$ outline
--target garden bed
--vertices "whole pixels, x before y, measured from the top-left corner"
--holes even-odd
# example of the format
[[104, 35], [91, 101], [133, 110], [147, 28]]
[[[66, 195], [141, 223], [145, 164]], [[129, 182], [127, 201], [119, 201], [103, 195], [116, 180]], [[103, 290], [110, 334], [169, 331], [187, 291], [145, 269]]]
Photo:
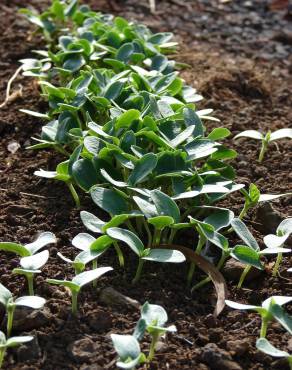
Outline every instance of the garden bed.
[[[0, 240], [29, 243], [39, 231], [53, 231], [59, 240], [56, 246], [50, 246], [50, 260], [36, 280], [36, 292], [47, 299], [46, 309], [35, 317], [20, 321], [17, 332], [33, 333], [36, 338], [32, 344], [10, 351], [6, 358], [5, 369], [115, 369], [115, 355], [109, 333], [132, 333], [139, 316], [139, 310], [131, 305], [117, 307], [100, 299], [101, 290], [109, 286], [143, 304], [146, 300], [164, 306], [169, 315], [169, 321], [177, 326], [177, 334], [169, 336], [151, 364], [149, 369], [285, 369], [286, 363], [260, 353], [255, 347], [260, 325], [259, 315], [227, 309], [216, 319], [212, 315], [217, 300], [212, 283], [191, 295], [185, 283], [187, 266], [178, 268], [147, 265], [138, 286], [130, 285], [136, 262], [130, 253], [126, 261], [126, 273], [119, 268], [114, 252], [102, 257], [102, 265], [114, 267], [114, 272], [102, 278], [97, 291], [89, 287], [81, 293], [79, 313], [77, 319], [70, 315], [70, 297], [65, 289], [48, 285], [43, 281], [47, 278], [70, 278], [72, 271], [57, 256], [57, 251], [73, 257], [72, 238], [79, 232], [85, 231], [67, 189], [61, 184], [48, 182], [32, 175], [39, 168], [54, 168], [61, 159], [51, 151], [34, 151], [24, 149], [32, 143], [31, 137], [40, 133], [40, 120], [22, 114], [18, 109], [25, 108], [41, 112], [46, 111], [46, 102], [40, 98], [38, 87], [31, 79], [19, 77], [13, 85], [16, 90], [21, 83], [22, 91], [0, 111], [1, 155], [1, 209]], [[215, 109], [215, 114], [234, 135], [247, 129], [274, 130], [291, 126], [291, 42], [286, 32], [290, 21], [285, 9], [275, 12], [263, 5], [261, 1], [251, 4], [232, 2], [220, 5], [211, 1], [182, 2], [178, 1], [158, 1], [156, 15], [150, 15], [146, 4], [134, 0], [125, 2], [90, 1], [94, 8], [143, 22], [156, 31], [174, 31], [181, 47], [176, 59], [191, 65], [181, 73], [186, 82], [196, 87], [205, 99], [199, 103], [200, 109], [206, 107]], [[255, 141], [235, 141], [226, 139], [227, 146], [237, 150], [239, 156], [231, 163], [237, 171], [237, 181], [244, 184], [255, 183], [263, 193], [287, 193], [291, 187], [291, 141], [280, 141], [278, 147], [271, 145], [262, 164], [257, 163], [259, 147]], [[31, 56], [30, 51], [42, 47], [43, 41], [31, 34], [31, 28], [24, 18], [16, 14], [17, 8], [30, 4], [43, 9], [48, 2], [12, 0], [0, 5], [2, 17], [0, 43], [1, 66], [0, 77], [1, 100], [3, 100], [8, 79], [18, 67], [18, 60]], [[237, 281], [227, 280], [230, 300], [256, 304], [273, 295], [292, 295], [292, 286], [286, 271], [291, 265], [291, 258], [285, 257], [281, 269], [281, 277], [271, 277], [272, 264], [266, 263], [266, 271], [247, 282], [241, 290], [236, 289]], [[265, 235], [274, 232], [280, 221], [291, 213], [291, 199], [284, 197], [271, 203], [272, 207], [262, 206], [250, 212], [246, 220], [250, 229], [260, 242]], [[11, 279], [11, 270], [18, 265], [18, 258], [0, 252], [0, 281], [17, 295], [24, 293], [24, 279], [15, 275]], [[274, 323], [269, 327], [269, 334], [278, 348], [292, 350], [288, 335], [278, 324]], [[235, 193], [221, 204], [238, 213], [242, 207], [242, 198]], [[94, 213], [98, 212], [88, 196], [83, 194], [81, 198], [83, 208]], [[21, 145], [15, 153], [11, 153], [12, 142]], [[198, 282], [202, 275], [199, 269], [195, 277]], [[208, 131], [217, 125], [211, 122], [208, 126]], [[0, 320], [5, 315], [0, 310]]]

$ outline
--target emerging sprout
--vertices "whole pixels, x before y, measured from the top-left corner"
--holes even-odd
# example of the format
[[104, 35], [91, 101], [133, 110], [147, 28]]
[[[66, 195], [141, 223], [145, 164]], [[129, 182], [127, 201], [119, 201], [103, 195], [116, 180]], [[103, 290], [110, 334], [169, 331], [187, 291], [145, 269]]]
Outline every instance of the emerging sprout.
[[13, 325], [13, 319], [15, 310], [17, 306], [24, 306], [29, 307], [35, 309], [41, 309], [44, 305], [46, 301], [44, 298], [33, 296], [25, 296], [14, 299], [11, 292], [5, 287], [0, 283], [0, 303], [3, 304], [6, 310], [7, 318], [7, 336], [10, 338]]
[[1, 331], [0, 332], [0, 368], [2, 368], [3, 362], [7, 348], [15, 347], [33, 340], [33, 336], [23, 336], [13, 337], [6, 339], [6, 338], [5, 334]]
[[286, 313], [282, 307], [282, 305], [286, 304], [292, 301], [292, 297], [278, 296], [272, 296], [264, 301], [261, 306], [249, 305], [237, 303], [229, 300], [225, 300], [226, 305], [230, 307], [235, 309], [246, 310], [250, 310], [258, 312], [260, 314], [262, 321], [260, 333], [260, 338], [265, 338], [266, 336], [268, 325], [273, 319], [277, 320], [286, 330], [292, 334], [292, 330], [291, 319]]
[[91, 282], [97, 279], [103, 275], [104, 274], [112, 270], [114, 270], [110, 267], [102, 267], [92, 270], [83, 272], [79, 274], [72, 279], [72, 281], [52, 279], [47, 279], [47, 282], [51, 284], [57, 285], [61, 285], [69, 288], [71, 292], [72, 298], [72, 311], [73, 315], [77, 315], [78, 305], [78, 295], [82, 287]]
[[[264, 242], [266, 246], [272, 250], [275, 248], [279, 250], [277, 258], [275, 265], [273, 269], [273, 276], [276, 276], [278, 272], [280, 264], [281, 264], [283, 251], [280, 250], [285, 248], [283, 248], [283, 246], [286, 241], [289, 237], [292, 232], [292, 218], [287, 218], [281, 222], [277, 228], [276, 233], [276, 235], [270, 234], [264, 237]], [[288, 249], [286, 251], [292, 251]]]
[[3, 250], [9, 252], [15, 253], [21, 256], [22, 257], [31, 256], [38, 252], [40, 250], [45, 246], [49, 244], [52, 244], [57, 242], [56, 238], [54, 234], [50, 232], [42, 232], [34, 242], [28, 244], [22, 245], [17, 243], [9, 242], [0, 242], [0, 250]]
[[260, 140], [262, 145], [261, 148], [258, 160], [261, 163], [263, 159], [267, 149], [269, 143], [273, 141], [285, 138], [289, 138], [292, 139], [292, 129], [288, 128], [284, 128], [273, 132], [269, 131], [265, 135], [255, 130], [247, 130], [240, 133], [233, 138], [235, 139], [243, 137], [250, 138], [257, 140]]
[[34, 288], [33, 284], [34, 276], [35, 274], [42, 273], [41, 272], [40, 268], [44, 266], [48, 260], [49, 256], [49, 252], [46, 250], [39, 253], [35, 254], [34, 255], [21, 258], [20, 262], [21, 268], [16, 268], [11, 272], [18, 274], [23, 275], [26, 277], [28, 284], [29, 295], [33, 296], [34, 294]]
[[282, 351], [273, 346], [266, 338], [258, 338], [256, 344], [257, 349], [258, 349], [266, 354], [271, 356], [274, 357], [282, 358], [286, 358], [289, 364], [291, 370], [292, 370], [292, 355], [284, 351]]
[[157, 305], [146, 302], [142, 307], [141, 312], [141, 318], [138, 324], [139, 328], [143, 333], [143, 325], [145, 329], [149, 334], [152, 338], [149, 354], [147, 358], [148, 362], [152, 360], [154, 356], [157, 343], [162, 335], [163, 335], [167, 332], [176, 332], [176, 326], [172, 325], [166, 328], [165, 325], [168, 320], [168, 316], [165, 310], [162, 306]]
[[111, 334], [111, 338], [115, 349], [119, 356], [119, 358], [116, 364], [118, 368], [127, 369], [135, 369], [136, 366], [145, 362], [147, 357], [141, 352], [140, 346], [138, 340], [134, 336], [130, 335], [125, 335]]

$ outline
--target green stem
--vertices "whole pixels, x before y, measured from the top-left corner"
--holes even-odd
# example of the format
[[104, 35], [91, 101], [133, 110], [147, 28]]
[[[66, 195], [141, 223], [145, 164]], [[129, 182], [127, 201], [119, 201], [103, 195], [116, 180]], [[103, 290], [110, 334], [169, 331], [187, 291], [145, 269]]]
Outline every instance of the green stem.
[[72, 290], [71, 289], [72, 299], [72, 314], [75, 316], [77, 314], [78, 308], [78, 292], [76, 292]]
[[269, 320], [267, 318], [263, 318], [262, 316], [262, 321], [261, 325], [260, 336], [261, 338], [265, 338], [266, 336], [267, 331], [268, 323]]
[[[97, 267], [97, 259], [94, 259], [92, 262], [92, 269], [96, 269]], [[97, 286], [97, 279], [96, 279], [92, 281], [92, 284], [95, 289]]]
[[157, 244], [158, 246], [160, 242], [161, 234], [162, 230], [156, 229], [155, 230], [153, 238], [153, 243], [156, 247]]
[[72, 183], [70, 181], [66, 183], [68, 187], [75, 202], [77, 208], [79, 209], [80, 207], [80, 200], [78, 195]]
[[11, 335], [13, 324], [13, 320], [15, 308], [15, 305], [11, 304], [8, 304], [7, 309], [7, 337], [9, 338]]
[[113, 244], [116, 252], [118, 256], [120, 267], [124, 267], [124, 257], [121, 249], [116, 241]]
[[1, 348], [0, 351], [0, 368], [2, 368], [3, 363], [5, 355], [6, 349], [7, 348]]
[[[238, 218], [242, 220], [246, 215], [250, 207], [248, 203], [246, 201], [244, 205], [244, 206], [239, 215]], [[230, 230], [229, 228], [228, 232]], [[232, 228], [231, 229], [232, 231]]]
[[149, 226], [146, 220], [143, 217], [143, 222], [145, 227], [145, 231], [146, 229], [148, 239], [147, 248], [150, 248], [152, 243], [152, 235], [150, 231]]
[[241, 288], [242, 285], [246, 277], [252, 266], [251, 265], [247, 265], [244, 269], [241, 275], [238, 283], [237, 288]]
[[65, 150], [61, 145], [54, 145], [55, 150], [60, 153], [67, 157], [70, 157], [70, 153]]
[[268, 142], [266, 140], [262, 140], [262, 144], [258, 159], [258, 160], [260, 164], [263, 160], [265, 153], [267, 149]]
[[173, 242], [173, 240], [176, 234], [177, 230], [175, 229], [171, 229], [170, 235], [168, 240], [168, 244], [172, 244]]
[[130, 220], [128, 220], [125, 222], [128, 227], [132, 232], [136, 234], [136, 231], [132, 224]]
[[136, 284], [140, 278], [142, 271], [144, 263], [144, 259], [143, 261], [140, 257], [139, 260], [139, 261], [136, 273], [134, 279], [132, 280], [132, 284]]
[[292, 370], [292, 356], [289, 356], [287, 359], [289, 364], [290, 370]]
[[152, 336], [152, 338], [150, 346], [149, 354], [147, 358], [148, 363], [149, 362], [152, 361], [153, 357], [154, 359], [156, 344], [159, 338], [159, 334], [155, 333]]
[[28, 274], [27, 276], [26, 274], [28, 285], [28, 287], [29, 295], [33, 296], [34, 294], [34, 287], [33, 283], [34, 275], [32, 274]]
[[278, 273], [279, 267], [282, 261], [283, 255], [282, 253], [278, 253], [277, 257], [276, 262], [273, 269], [272, 275], [274, 278], [277, 274]]

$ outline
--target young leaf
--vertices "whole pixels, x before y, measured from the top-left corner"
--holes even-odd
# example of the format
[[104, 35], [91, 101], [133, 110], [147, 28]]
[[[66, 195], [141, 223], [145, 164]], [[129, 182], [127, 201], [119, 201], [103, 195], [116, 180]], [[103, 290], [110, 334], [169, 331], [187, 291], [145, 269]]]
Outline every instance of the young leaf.
[[242, 137], [253, 138], [253, 139], [262, 140], [264, 139], [264, 136], [259, 132], [255, 130], [246, 130], [236, 135], [234, 138], [235, 139]]
[[244, 223], [238, 218], [234, 218], [231, 222], [231, 225], [233, 229], [236, 233], [246, 244], [252, 248], [257, 251], [260, 249], [257, 242], [248, 229]]
[[81, 288], [85, 285], [100, 277], [104, 274], [108, 272], [113, 270], [113, 268], [111, 267], [102, 267], [92, 270], [83, 272], [79, 274], [72, 279], [72, 283], [76, 284], [79, 288]]
[[140, 257], [143, 255], [144, 247], [144, 246], [141, 240], [132, 232], [128, 230], [116, 227], [112, 227], [114, 228], [109, 228], [107, 231], [107, 235], [114, 239], [122, 241], [125, 243]]
[[172, 217], [174, 219], [175, 223], [179, 223], [180, 221], [180, 212], [178, 207], [176, 203], [167, 195], [163, 193], [159, 190], [155, 190], [151, 191], [151, 197], [154, 203], [159, 214]]
[[14, 303], [17, 306], [24, 306], [29, 307], [35, 309], [41, 309], [44, 305], [46, 302], [46, 300], [44, 298], [35, 296], [22, 296], [24, 297], [20, 297], [15, 300]]
[[34, 254], [34, 255], [21, 258], [20, 263], [20, 264], [23, 269], [30, 270], [38, 270], [43, 266], [45, 265], [48, 260], [49, 256], [49, 254], [48, 250], [46, 250], [39, 253]]
[[89, 230], [96, 233], [103, 233], [102, 230], [102, 228], [106, 223], [94, 215], [86, 211], [81, 211], [80, 214], [81, 219], [85, 227]]
[[284, 138], [288, 138], [292, 139], [292, 129], [290, 128], [283, 128], [271, 133], [270, 136], [270, 141], [272, 141]]
[[160, 249], [157, 248], [149, 250], [151, 251], [147, 255], [141, 258], [144, 260], [147, 260], [155, 262], [170, 263], [181, 263], [185, 261], [186, 260], [184, 255], [180, 251], [174, 250]]
[[287, 352], [279, 350], [275, 347], [265, 338], [258, 338], [256, 342], [256, 347], [261, 351], [273, 357], [288, 357], [290, 356]]
[[136, 186], [136, 184], [140, 183], [153, 171], [156, 166], [157, 162], [157, 158], [155, 154], [151, 153], [148, 153], [141, 158], [136, 162], [135, 166], [128, 179], [129, 184], [132, 186]]
[[242, 245], [237, 245], [232, 249], [231, 256], [241, 262], [245, 264], [251, 265], [259, 269], [263, 270], [264, 268], [260, 261], [260, 257], [258, 252], [253, 249], [253, 248]]
[[87, 233], [79, 233], [73, 238], [72, 243], [73, 246], [81, 250], [88, 250], [93, 242], [96, 240], [94, 237]]
[[45, 246], [49, 244], [53, 244], [57, 243], [57, 240], [54, 234], [50, 232], [44, 232], [40, 234], [34, 242], [30, 243], [25, 245], [25, 248], [29, 250], [31, 255], [35, 254], [37, 252]]
[[94, 203], [104, 210], [111, 214], [116, 215], [124, 213], [128, 213], [128, 206], [126, 200], [117, 191], [110, 189], [106, 189], [99, 187], [96, 186], [91, 189], [90, 193]]

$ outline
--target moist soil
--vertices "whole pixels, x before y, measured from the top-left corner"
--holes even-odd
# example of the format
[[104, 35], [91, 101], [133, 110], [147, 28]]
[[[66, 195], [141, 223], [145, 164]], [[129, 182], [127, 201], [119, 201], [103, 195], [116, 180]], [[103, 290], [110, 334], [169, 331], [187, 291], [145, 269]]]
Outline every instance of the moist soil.
[[[67, 189], [61, 184], [43, 180], [32, 175], [39, 168], [52, 170], [62, 158], [50, 151], [34, 151], [25, 149], [32, 143], [31, 137], [39, 134], [42, 123], [38, 119], [22, 114], [19, 109], [24, 108], [45, 112], [47, 106], [33, 80], [19, 76], [13, 85], [14, 98], [0, 111], [1, 154], [0, 171], [0, 240], [5, 241], [30, 242], [41, 231], [52, 231], [57, 235], [58, 244], [49, 247], [50, 260], [36, 280], [36, 292], [47, 299], [46, 308], [40, 312], [19, 311], [16, 320], [15, 335], [32, 333], [35, 337], [34, 342], [7, 352], [4, 369], [32, 369], [53, 370], [81, 369], [85, 370], [114, 369], [116, 357], [109, 335], [113, 333], [131, 333], [139, 316], [138, 308], [127, 304], [115, 305], [114, 298], [102, 299], [100, 294], [104, 288], [109, 287], [143, 304], [146, 300], [164, 306], [169, 314], [169, 322], [177, 325], [178, 333], [167, 337], [161, 344], [154, 361], [140, 369], [196, 369], [200, 370], [287, 369], [285, 361], [276, 360], [257, 351], [254, 343], [259, 334], [260, 320], [258, 315], [225, 308], [217, 319], [212, 316], [217, 297], [212, 283], [191, 295], [185, 283], [187, 266], [176, 268], [147, 263], [142, 278], [137, 287], [130, 284], [137, 262], [132, 255], [126, 256], [126, 271], [118, 267], [116, 256], [110, 253], [100, 259], [101, 266], [114, 266], [114, 271], [99, 280], [98, 289], [86, 288], [80, 295], [80, 314], [76, 319], [70, 316], [70, 297], [66, 289], [47, 285], [45, 278], [72, 278], [72, 272], [57, 256], [58, 251], [71, 258], [76, 253], [70, 242], [77, 233], [85, 231]], [[147, 1], [87, 1], [94, 9], [116, 14], [145, 23], [155, 31], [173, 31], [181, 47], [174, 58], [190, 66], [181, 72], [186, 81], [194, 86], [205, 98], [198, 108], [213, 108], [225, 127], [231, 130], [232, 136], [246, 129], [274, 130], [291, 126], [292, 117], [291, 104], [292, 15], [287, 1], [221, 1], [205, 0], [187, 1], [173, 0], [157, 1], [157, 11], [155, 15], [150, 14]], [[237, 182], [256, 183], [263, 193], [286, 193], [291, 187], [291, 141], [281, 140], [275, 145], [271, 145], [263, 163], [259, 165], [257, 161], [259, 147], [257, 141], [236, 140], [226, 139], [226, 145], [237, 150], [239, 156], [231, 163], [237, 171]], [[16, 10], [27, 5], [43, 10], [49, 1], [31, 0], [1, 0], [0, 47], [0, 98], [4, 100], [7, 81], [18, 67], [18, 60], [32, 55], [31, 50], [44, 47], [44, 41], [32, 34], [33, 30]], [[273, 259], [267, 262], [266, 271], [249, 279], [241, 290], [236, 289], [237, 270], [235, 276], [225, 273], [230, 299], [257, 305], [272, 295], [292, 295], [292, 283], [285, 271], [292, 265], [287, 256], [281, 267], [281, 277], [272, 278], [271, 273]], [[281, 220], [291, 214], [291, 205], [287, 196], [251, 211], [246, 219], [248, 225], [260, 243], [264, 235], [273, 232]], [[17, 295], [26, 294], [25, 279], [10, 273], [18, 264], [18, 259], [13, 255], [0, 252], [0, 281]], [[292, 352], [291, 338], [278, 324], [272, 323], [268, 331], [268, 338], [279, 348]], [[242, 206], [242, 197], [237, 193], [221, 204], [232, 208], [238, 214]], [[102, 216], [87, 195], [82, 194], [82, 208]], [[193, 282], [199, 281], [204, 275], [198, 269]], [[1, 329], [5, 327], [4, 312], [0, 310]], [[141, 347], [146, 351], [148, 347], [147, 338]], [[207, 123], [208, 130], [218, 125]]]

